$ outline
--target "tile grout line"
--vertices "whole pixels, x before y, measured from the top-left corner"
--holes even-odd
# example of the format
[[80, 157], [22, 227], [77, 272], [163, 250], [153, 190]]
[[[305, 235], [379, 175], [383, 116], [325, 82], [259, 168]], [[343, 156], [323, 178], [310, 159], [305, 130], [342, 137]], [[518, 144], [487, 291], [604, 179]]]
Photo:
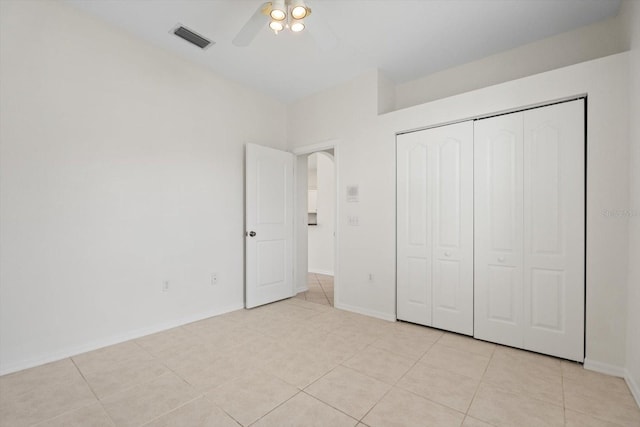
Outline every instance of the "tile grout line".
[[[437, 405], [457, 412], [463, 415], [463, 420], [466, 415], [458, 410], [438, 402], [406, 389], [397, 385], [411, 370], [419, 364], [424, 357], [444, 335], [443, 332], [413, 363], [404, 374], [399, 377], [390, 387], [387, 391], [367, 412], [358, 422], [363, 422], [362, 420], [391, 392], [394, 388], [398, 388], [415, 396], [428, 401]], [[360, 372], [364, 375], [368, 376], [370, 375]], [[391, 352], [390, 353], [397, 355], [397, 353]], [[389, 351], [383, 349], [378, 350]]]
[[[101, 399], [97, 395], [97, 394], [89, 382], [84, 375], [74, 359], [70, 356], [70, 361], [72, 362], [76, 369], [83, 379], [91, 391], [95, 398], [97, 403], [98, 403], [113, 425], [116, 426], [116, 422], [111, 415], [106, 409]], [[72, 411], [68, 411], [67, 413], [74, 412]], [[63, 415], [62, 413], [58, 416]], [[53, 418], [48, 419], [52, 420]]]
[[300, 390], [301, 392], [319, 402], [347, 416], [355, 421], [356, 421], [356, 423], [360, 422], [360, 420], [340, 409], [335, 407], [332, 405], [309, 393], [304, 390]]
[[562, 387], [562, 400], [563, 406], [562, 404], [563, 411], [563, 415], [564, 425], [566, 425], [567, 424], [566, 409], [565, 392], [564, 377], [562, 366], [562, 364], [560, 366], [561, 389]]
[[[470, 408], [481, 381], [480, 379], [470, 403], [465, 412], [462, 412], [457, 409], [451, 407], [439, 402], [433, 400], [429, 398], [416, 393], [410, 390], [400, 387], [404, 390], [414, 395], [422, 398], [428, 401], [443, 407], [450, 409], [459, 413], [463, 415], [463, 423], [468, 415], [468, 411]], [[423, 363], [422, 360], [431, 349], [445, 336], [446, 332], [444, 332], [425, 352], [415, 363], [411, 369], [420, 363]], [[475, 379], [459, 373], [455, 373], [466, 378]], [[448, 348], [453, 348], [459, 350], [458, 348], [450, 347], [444, 344], [439, 344]], [[446, 372], [454, 373], [452, 372], [442, 369]], [[485, 373], [488, 366], [488, 363], [486, 368], [485, 366]], [[406, 376], [409, 371], [402, 376]], [[492, 351], [492, 355], [489, 360], [490, 361], [493, 355]], [[484, 371], [483, 374], [484, 377]]]
[[363, 420], [390, 392], [395, 388], [392, 384], [387, 391], [382, 395], [380, 399], [373, 404], [369, 410], [357, 421], [364, 424]]
[[331, 305], [331, 304], [327, 295], [326, 290], [325, 290], [323, 285], [321, 281], [320, 283], [320, 287], [322, 290], [324, 296], [328, 304]]
[[[335, 407], [329, 403], [315, 396], [310, 394], [307, 390], [310, 386], [314, 384], [335, 370], [336, 368], [341, 367], [352, 370], [361, 374], [366, 375], [354, 369], [348, 367], [342, 364], [347, 360], [349, 360], [354, 357], [358, 354], [362, 352], [372, 344], [369, 344], [362, 349], [358, 351], [353, 355], [345, 360], [339, 363], [328, 371], [323, 375], [317, 378], [300, 390], [305, 394], [334, 409], [348, 416], [353, 419], [358, 423], [362, 422], [361, 421], [349, 414], [340, 409]], [[362, 418], [374, 407], [379, 402], [378, 400]], [[385, 395], [390, 391], [388, 390]], [[329, 333], [333, 333], [331, 330]]]
[[197, 396], [190, 400], [174, 408], [167, 412], [161, 414], [155, 417], [148, 421], [143, 423], [140, 427], [143, 427], [161, 418], [174, 412], [195, 401], [199, 399], [204, 397], [203, 393], [202, 395]]
[[68, 358], [72, 363], [89, 388], [96, 399], [98, 401], [100, 401], [100, 399], [97, 395], [95, 391], [89, 382], [72, 357]]
[[[267, 416], [288, 402], [296, 396], [302, 392], [302, 390], [298, 389], [296, 393], [295, 393], [291, 396], [275, 406], [264, 414], [254, 421], [250, 423], [249, 423], [247, 427], [255, 424], [265, 417]], [[285, 381], [278, 377], [280, 379], [285, 382], [287, 381]]]
[[[465, 418], [471, 416], [469, 412], [473, 404], [476, 399], [478, 392], [480, 388], [483, 383], [484, 378], [494, 357], [497, 347], [496, 345], [491, 353], [489, 360], [479, 380], [477, 385], [473, 396], [465, 413]], [[489, 421], [483, 420], [479, 418], [482, 421], [492, 425]]]
[[[408, 370], [395, 381], [387, 391], [363, 416], [358, 422], [363, 422], [362, 420], [389, 394], [396, 386], [401, 379], [405, 377], [408, 373], [412, 369], [418, 364], [421, 359], [433, 346], [440, 338], [440, 337], [435, 341], [434, 341], [428, 349], [419, 357], [415, 361]], [[370, 344], [367, 348], [371, 346]], [[397, 354], [392, 352], [391, 352], [393, 354]], [[380, 349], [383, 350], [385, 349]]]
[[[564, 376], [561, 368], [560, 372], [562, 388], [563, 392], [562, 393], [563, 404], [559, 405], [532, 395], [522, 391], [518, 391], [516, 392], [503, 387], [501, 385], [490, 382], [486, 382], [484, 378], [497, 350], [501, 348], [515, 349], [511, 347], [497, 344], [492, 354], [488, 365], [484, 372], [478, 388], [483, 384], [509, 394], [522, 398], [535, 401], [539, 403], [557, 408], [562, 408], [563, 412], [563, 419], [566, 424], [564, 401]], [[477, 390], [476, 393], [469, 408], [470, 409], [477, 394]], [[584, 414], [593, 418], [597, 418], [588, 414]], [[490, 422], [480, 419], [483, 421], [488, 423]]]
[[316, 280], [319, 286], [322, 291], [326, 301], [329, 306], [332, 306], [331, 302], [330, 302], [323, 285], [318, 276], [315, 272], [314, 275], [314, 277]]
[[332, 408], [348, 416], [358, 422], [358, 420], [352, 416], [328, 403], [309, 393], [307, 390], [310, 386], [314, 384], [332, 372], [338, 367], [343, 365], [339, 363], [324, 374], [314, 380], [306, 385], [302, 388], [299, 388], [299, 391]]
[[[326, 298], [329, 305], [329, 306], [333, 306], [332, 302], [329, 299], [326, 291], [324, 288], [323, 284], [316, 275], [316, 279], [317, 278], [324, 295], [325, 295], [325, 299]], [[332, 279], [332, 287], [334, 282]]]

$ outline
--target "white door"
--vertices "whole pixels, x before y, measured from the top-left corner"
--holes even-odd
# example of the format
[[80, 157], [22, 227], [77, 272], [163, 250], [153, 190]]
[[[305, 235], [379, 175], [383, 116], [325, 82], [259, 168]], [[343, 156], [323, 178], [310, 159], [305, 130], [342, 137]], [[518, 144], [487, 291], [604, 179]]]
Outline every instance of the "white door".
[[465, 122], [397, 136], [397, 315], [399, 319], [471, 335], [473, 331], [473, 242], [473, 122]]
[[431, 191], [433, 195], [432, 212], [433, 308], [433, 326], [439, 328], [469, 335], [473, 335], [473, 122], [469, 121], [453, 125], [432, 129], [434, 160], [432, 168], [433, 174]]
[[293, 154], [274, 149], [247, 143], [246, 150], [245, 214], [246, 230], [246, 250], [245, 307], [250, 308], [294, 296], [293, 267]]
[[523, 113], [515, 113], [476, 121], [474, 127], [474, 216], [475, 260], [474, 273], [475, 317], [474, 336], [480, 339], [518, 347], [523, 347], [523, 137]]
[[524, 331], [524, 348], [581, 362], [584, 354], [584, 323], [585, 191], [584, 100], [579, 100], [526, 111], [524, 115]]
[[397, 136], [397, 284], [397, 319], [430, 326], [432, 322], [432, 296], [431, 263], [432, 249], [428, 237], [430, 233], [430, 204], [431, 200], [428, 196], [430, 152], [422, 132], [417, 132]]
[[476, 121], [475, 126], [475, 252], [475, 314], [474, 337], [578, 361], [583, 361], [584, 349], [585, 166], [584, 101], [579, 100]]

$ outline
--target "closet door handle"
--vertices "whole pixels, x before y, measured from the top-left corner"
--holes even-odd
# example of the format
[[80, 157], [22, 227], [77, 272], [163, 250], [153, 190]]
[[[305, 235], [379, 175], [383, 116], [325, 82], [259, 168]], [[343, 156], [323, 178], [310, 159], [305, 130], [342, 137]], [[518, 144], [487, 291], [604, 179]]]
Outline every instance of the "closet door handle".
[[503, 263], [505, 262], [505, 257], [498, 257], [498, 262]]
[[450, 257], [451, 256], [451, 252], [448, 251], [443, 254], [447, 257]]

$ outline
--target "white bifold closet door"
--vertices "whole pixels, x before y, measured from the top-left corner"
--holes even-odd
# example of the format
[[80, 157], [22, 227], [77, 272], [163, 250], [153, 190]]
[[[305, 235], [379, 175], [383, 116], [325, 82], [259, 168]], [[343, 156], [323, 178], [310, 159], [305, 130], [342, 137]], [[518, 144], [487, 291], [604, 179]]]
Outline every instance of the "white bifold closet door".
[[584, 356], [585, 162], [584, 100], [577, 100], [476, 121], [474, 129], [475, 245], [475, 278], [474, 282], [475, 304], [474, 337], [582, 362]]
[[397, 137], [397, 319], [471, 335], [473, 334], [473, 124], [471, 121], [404, 134]]

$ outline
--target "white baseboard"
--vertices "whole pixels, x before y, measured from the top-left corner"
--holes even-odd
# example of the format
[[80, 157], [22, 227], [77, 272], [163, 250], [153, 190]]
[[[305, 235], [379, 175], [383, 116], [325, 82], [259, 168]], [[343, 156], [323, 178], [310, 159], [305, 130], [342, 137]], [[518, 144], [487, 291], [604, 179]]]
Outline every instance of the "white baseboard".
[[296, 294], [299, 293], [308, 291], [308, 286], [304, 286], [302, 287], [297, 287], [296, 290]]
[[354, 306], [343, 304], [336, 301], [334, 306], [336, 308], [344, 310], [377, 318], [384, 320], [395, 322], [397, 317], [388, 313], [385, 313]]
[[3, 375], [53, 362], [108, 346], [120, 343], [194, 322], [218, 315], [244, 308], [244, 304], [240, 303], [221, 308], [184, 317], [159, 324], [96, 340], [83, 344], [65, 348], [52, 352], [27, 359], [4, 364], [0, 369], [0, 375]]
[[625, 377], [626, 369], [622, 367], [601, 362], [585, 358], [583, 365], [585, 369], [601, 373], [618, 377]]
[[624, 378], [638, 406], [640, 407], [640, 386], [631, 375], [629, 371], [626, 368]]
[[313, 269], [309, 268], [308, 271], [310, 273], [321, 274], [325, 275], [334, 276], [334, 271], [325, 270], [319, 269]]

